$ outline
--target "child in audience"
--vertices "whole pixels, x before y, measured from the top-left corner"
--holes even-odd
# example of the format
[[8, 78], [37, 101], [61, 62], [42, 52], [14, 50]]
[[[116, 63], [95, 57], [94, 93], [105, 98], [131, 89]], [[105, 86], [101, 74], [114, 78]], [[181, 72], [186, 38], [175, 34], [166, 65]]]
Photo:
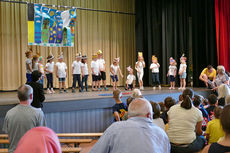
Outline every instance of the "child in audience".
[[45, 78], [44, 72], [44, 68], [43, 63], [44, 59], [41, 55], [38, 59], [38, 69], [42, 74], [42, 80], [41, 78], [40, 82], [42, 85], [43, 87], [44, 83], [44, 76]]
[[79, 92], [82, 92], [82, 88], [81, 75], [82, 69], [81, 65], [82, 66], [81, 60], [81, 56], [80, 54], [76, 56], [76, 60], [73, 62], [72, 67], [73, 82], [72, 87], [72, 93], [75, 93], [76, 83], [77, 82], [78, 82]]
[[124, 89], [129, 90], [133, 90], [131, 89], [135, 88], [135, 84], [136, 78], [134, 74], [133, 76], [133, 70], [130, 66], [128, 67], [127, 68], [127, 69], [129, 73], [128, 77], [127, 75], [126, 88]]
[[59, 80], [59, 93], [63, 93], [62, 88], [66, 94], [67, 92], [65, 83], [67, 76], [67, 67], [65, 63], [63, 61], [63, 57], [64, 59], [62, 52], [58, 59], [58, 62], [56, 64], [56, 76]]
[[170, 107], [171, 107], [176, 104], [176, 100], [171, 97], [166, 97], [164, 101], [165, 112], [164, 110], [160, 117], [163, 119], [165, 125], [166, 124], [168, 123], [168, 117], [167, 112], [169, 111]]
[[137, 98], [143, 98], [143, 96], [140, 90], [138, 89], [134, 89], [132, 93], [132, 96], [130, 97]]
[[181, 104], [183, 100], [183, 95], [181, 95], [183, 94], [179, 95], [179, 99], [178, 103]]
[[37, 55], [33, 55], [32, 64], [32, 71], [39, 70], [38, 62], [39, 58], [39, 55], [35, 54]]
[[181, 62], [179, 70], [180, 82], [180, 86], [179, 91], [180, 89], [184, 90], [186, 86], [186, 75], [187, 77], [186, 71], [187, 67], [186, 63], [186, 59], [187, 59], [184, 55], [184, 53], [180, 59], [180, 63]]
[[170, 63], [169, 70], [167, 74], [168, 77], [169, 75], [170, 81], [170, 88], [168, 89], [175, 89], [175, 80], [177, 69], [176, 65], [177, 65], [176, 61], [171, 57], [170, 58]]
[[144, 61], [142, 52], [138, 52], [138, 61], [136, 63], [135, 68], [137, 72], [137, 75], [139, 83], [140, 90], [144, 90], [143, 83], [143, 79], [142, 81], [144, 73], [145, 63]]
[[88, 73], [89, 75], [88, 71], [87, 58], [86, 54], [85, 56], [82, 56], [82, 66], [81, 64], [82, 72], [82, 92], [84, 89], [83, 83], [85, 83], [85, 90], [88, 91], [88, 87], [87, 83], [88, 79]]
[[121, 121], [124, 115], [127, 111], [127, 107], [121, 100], [122, 96], [122, 92], [118, 89], [115, 89], [113, 92], [113, 97], [116, 103], [112, 108], [113, 108], [113, 111], [114, 121]]
[[113, 86], [113, 90], [117, 89], [118, 81], [118, 72], [123, 79], [123, 75], [119, 66], [119, 64], [120, 58], [115, 58], [113, 61], [113, 63], [110, 68], [110, 75], [112, 79], [113, 83], [112, 82]]
[[213, 94], [210, 94], [208, 97], [208, 101], [209, 105], [206, 109], [207, 113], [208, 111], [209, 119], [212, 120], [214, 119], [214, 110], [217, 105], [218, 101], [217, 96]]
[[159, 87], [160, 90], [161, 88], [159, 77], [159, 70], [160, 64], [159, 64], [156, 56], [154, 54], [152, 57], [152, 64], [150, 65], [150, 69], [152, 72], [153, 86], [153, 90], [157, 89], [156, 88], [156, 86], [160, 86]]
[[29, 50], [25, 52], [26, 58], [26, 62], [25, 60], [26, 66], [26, 76], [27, 80], [26, 83], [28, 83], [32, 81], [31, 79], [32, 69], [32, 59], [31, 61], [32, 56], [32, 52], [33, 51]]
[[162, 118], [160, 118], [160, 113], [161, 109], [159, 104], [151, 101], [150, 103], [151, 103], [153, 111], [153, 124], [156, 125], [164, 130], [165, 130], [165, 126], [164, 122]]
[[104, 87], [104, 90], [107, 91], [108, 89], [106, 86], [106, 69], [105, 60], [103, 58], [103, 54], [101, 50], [98, 50], [97, 54], [98, 56], [97, 62], [99, 63], [100, 74], [99, 77], [99, 90], [103, 90], [100, 88], [100, 85], [101, 79]]
[[51, 53], [47, 58], [47, 63], [45, 67], [47, 82], [47, 92], [48, 94], [55, 93], [55, 91], [53, 89], [53, 78], [54, 64], [54, 60], [53, 62], [54, 57]]
[[[129, 104], [136, 98], [134, 98], [131, 96], [126, 99], [126, 104], [128, 110]], [[122, 120], [127, 120], [128, 118], [128, 112], [126, 112], [123, 117]]]
[[97, 61], [97, 55], [92, 55], [92, 59], [93, 59], [91, 62], [92, 77], [92, 91], [97, 91], [99, 86], [98, 83], [99, 85], [99, 72], [100, 74], [99, 63]]
[[220, 138], [224, 136], [224, 132], [221, 126], [220, 119], [219, 119], [221, 114], [223, 110], [222, 107], [217, 106], [214, 110], [214, 117], [215, 117], [212, 121], [208, 122], [206, 132], [205, 131], [206, 138], [208, 142], [208, 144], [211, 144], [217, 142]]

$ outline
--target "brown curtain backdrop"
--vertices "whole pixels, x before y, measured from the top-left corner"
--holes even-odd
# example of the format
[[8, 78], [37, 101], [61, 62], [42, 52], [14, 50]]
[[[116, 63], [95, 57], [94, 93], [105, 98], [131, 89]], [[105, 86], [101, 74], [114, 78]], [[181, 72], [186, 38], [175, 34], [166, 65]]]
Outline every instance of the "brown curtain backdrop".
[[[130, 65], [134, 67], [135, 59], [135, 15], [130, 15], [82, 10], [77, 10], [77, 21], [75, 29], [75, 42], [74, 47], [51, 47], [29, 46], [27, 44], [27, 5], [23, 4], [16, 4], [4, 2], [0, 2], [0, 90], [15, 90], [22, 84], [26, 82], [25, 67], [25, 52], [27, 48], [32, 48], [34, 54], [38, 53], [46, 58], [51, 51], [56, 58], [62, 50], [64, 54], [64, 60], [68, 67], [68, 77], [66, 83], [68, 87], [72, 86], [71, 66], [76, 54], [80, 52], [84, 55], [86, 54], [88, 58], [89, 73], [91, 73], [90, 65], [93, 53], [94, 55], [100, 48], [103, 52], [103, 55], [106, 62], [107, 85], [111, 85], [111, 80], [109, 74], [110, 66], [114, 57], [121, 57], [120, 64], [119, 64], [124, 75], [124, 78], [119, 77], [119, 85], [124, 85], [128, 73], [126, 67]], [[127, 12], [134, 13], [134, 0], [56, 0], [31, 0], [30, 2], [81, 7], [88, 8], [107, 10]], [[54, 80], [54, 86], [58, 88], [58, 81], [56, 77]], [[91, 74], [87, 82], [91, 85]], [[63, 10], [63, 8], [54, 8], [56, 9]], [[42, 63], [46, 65], [46, 60]], [[57, 60], [55, 57], [55, 63]]]

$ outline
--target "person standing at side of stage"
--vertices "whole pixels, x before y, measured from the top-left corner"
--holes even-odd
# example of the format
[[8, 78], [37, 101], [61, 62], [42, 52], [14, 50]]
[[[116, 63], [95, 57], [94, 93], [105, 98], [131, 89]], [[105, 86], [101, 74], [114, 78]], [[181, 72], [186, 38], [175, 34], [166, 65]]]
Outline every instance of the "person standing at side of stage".
[[82, 66], [81, 59], [81, 55], [79, 54], [80, 55], [76, 55], [76, 60], [73, 62], [72, 67], [73, 85], [72, 83], [72, 93], [75, 93], [76, 83], [77, 82], [78, 82], [79, 92], [82, 92], [82, 86], [81, 77], [82, 69], [81, 64]]
[[65, 63], [63, 61], [63, 54], [62, 52], [58, 59], [58, 62], [56, 64], [56, 76], [59, 80], [59, 93], [63, 93], [62, 89], [63, 87], [64, 92], [67, 93], [65, 82], [67, 77], [67, 67]]
[[143, 79], [142, 81], [144, 73], [145, 63], [143, 57], [142, 52], [139, 52], [138, 55], [138, 61], [136, 63], [135, 68], [137, 72], [137, 76], [139, 84], [140, 90], [144, 90], [143, 83]]
[[101, 50], [98, 50], [97, 54], [98, 56], [97, 62], [99, 63], [100, 74], [99, 77], [99, 90], [103, 90], [100, 88], [101, 79], [102, 80], [105, 92], [106, 91], [109, 89], [106, 87], [106, 71], [105, 67], [106, 69], [105, 60], [103, 59], [103, 55]]
[[47, 80], [47, 94], [55, 93], [55, 91], [53, 89], [53, 80], [54, 64], [54, 60], [53, 62], [54, 57], [51, 53], [47, 58], [47, 63], [45, 67], [46, 76]]
[[187, 59], [184, 55], [184, 53], [180, 59], [180, 63], [181, 62], [179, 70], [180, 82], [180, 88], [177, 89], [182, 90], [180, 89], [184, 90], [186, 86], [186, 75], [187, 77], [186, 68], [187, 70], [186, 59]]
[[92, 91], [97, 91], [99, 86], [98, 83], [99, 85], [99, 72], [100, 74], [99, 63], [97, 61], [97, 55], [92, 55], [92, 59], [93, 59], [91, 62], [92, 77]]
[[120, 75], [123, 79], [123, 75], [119, 66], [119, 64], [120, 58], [116, 58], [113, 60], [113, 64], [111, 64], [110, 69], [110, 75], [113, 82], [112, 85], [113, 83], [113, 90], [116, 90], [117, 89], [118, 81], [118, 71]]
[[43, 63], [44, 59], [41, 55], [38, 59], [38, 70], [42, 73], [42, 77], [40, 81], [40, 82], [42, 85], [43, 87], [44, 83], [44, 79], [46, 76], [44, 74], [44, 67]]
[[85, 83], [85, 88], [87, 92], [88, 90], [88, 83], [87, 85], [88, 79], [88, 74], [89, 76], [87, 61], [87, 56], [85, 55], [83, 56], [82, 57], [82, 66], [81, 64], [82, 72], [82, 92], [84, 89], [83, 83]]
[[170, 58], [170, 63], [169, 70], [167, 76], [169, 76], [170, 82], [170, 88], [168, 89], [175, 89], [175, 79], [177, 71], [177, 67], [176, 66], [177, 64], [175, 60], [171, 57]]
[[154, 89], [155, 91], [157, 84], [160, 90], [161, 88], [159, 77], [159, 70], [160, 64], [159, 64], [156, 56], [154, 54], [152, 57], [152, 64], [150, 66], [150, 70], [152, 70], [152, 74], [153, 86], [153, 91]]
[[32, 56], [32, 52], [33, 51], [29, 50], [25, 52], [26, 58], [26, 62], [25, 60], [26, 66], [26, 76], [27, 80], [26, 83], [28, 83], [32, 81], [31, 79], [32, 69], [32, 59], [31, 61]]

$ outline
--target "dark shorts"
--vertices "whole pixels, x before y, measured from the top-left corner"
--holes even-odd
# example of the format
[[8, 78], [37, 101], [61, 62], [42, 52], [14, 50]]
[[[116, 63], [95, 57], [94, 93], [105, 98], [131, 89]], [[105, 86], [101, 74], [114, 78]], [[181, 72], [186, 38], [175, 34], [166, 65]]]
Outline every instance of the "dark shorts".
[[92, 76], [92, 80], [94, 81], [98, 81], [99, 80], [99, 76], [93, 75]]
[[26, 83], [32, 82], [32, 79], [31, 74], [27, 73], [26, 74], [27, 82]]
[[115, 76], [111, 76], [113, 82], [118, 82], [118, 76], [116, 74]]
[[66, 78], [59, 78], [59, 82], [65, 82]]
[[133, 84], [128, 84], [128, 89], [133, 89]]
[[169, 78], [170, 78], [170, 82], [174, 82], [175, 81], [175, 77], [172, 75], [170, 75]]
[[101, 73], [99, 76], [99, 80], [106, 80], [106, 73], [103, 71], [99, 72]]

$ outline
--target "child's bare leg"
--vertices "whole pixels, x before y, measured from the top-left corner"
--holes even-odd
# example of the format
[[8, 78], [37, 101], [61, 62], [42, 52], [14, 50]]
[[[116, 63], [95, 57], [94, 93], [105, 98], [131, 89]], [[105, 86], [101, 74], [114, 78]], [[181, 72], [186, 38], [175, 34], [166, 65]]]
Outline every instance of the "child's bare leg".
[[62, 86], [64, 89], [65, 91], [66, 89], [65, 82], [62, 82]]
[[187, 80], [183, 79], [183, 88], [187, 87], [186, 86], [186, 81]]

